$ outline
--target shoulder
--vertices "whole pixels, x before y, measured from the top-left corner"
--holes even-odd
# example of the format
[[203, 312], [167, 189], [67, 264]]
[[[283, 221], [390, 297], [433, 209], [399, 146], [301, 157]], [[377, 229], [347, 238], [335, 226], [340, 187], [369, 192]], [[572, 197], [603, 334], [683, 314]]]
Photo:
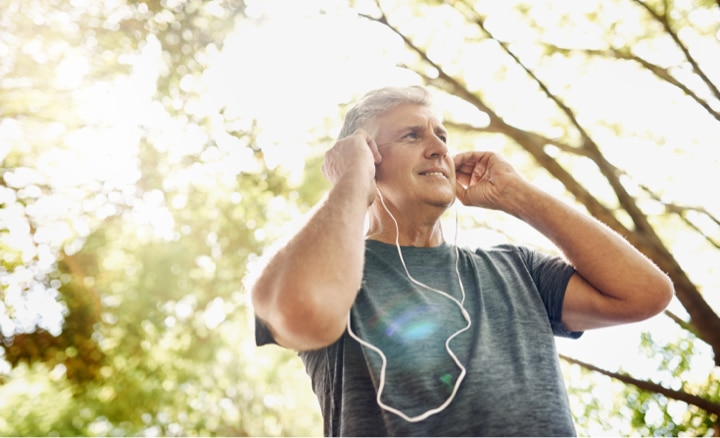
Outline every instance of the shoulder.
[[502, 277], [510, 275], [530, 276], [538, 288], [549, 287], [564, 291], [569, 279], [575, 271], [572, 265], [558, 255], [545, 252], [526, 246], [511, 244], [502, 244], [490, 247], [462, 251], [470, 257], [475, 265], [483, 267], [497, 273]]
[[501, 244], [489, 247], [481, 247], [473, 249], [465, 249], [464, 251], [475, 257], [486, 258], [492, 260], [503, 260], [515, 263], [519, 263], [534, 268], [546, 265], [567, 265], [565, 259], [558, 255], [550, 252], [545, 252], [528, 246], [512, 244]]
[[471, 258], [486, 260], [492, 262], [499, 262], [503, 261], [513, 263], [525, 263], [530, 260], [538, 252], [531, 248], [519, 245], [511, 244], [499, 244], [494, 246], [470, 248], [464, 247], [459, 247], [460, 252]]
[[462, 250], [471, 252], [477, 255], [484, 255], [498, 257], [514, 256], [535, 252], [532, 248], [520, 245], [508, 243], [503, 243], [490, 246], [481, 246], [472, 248], [464, 247], [458, 247]]

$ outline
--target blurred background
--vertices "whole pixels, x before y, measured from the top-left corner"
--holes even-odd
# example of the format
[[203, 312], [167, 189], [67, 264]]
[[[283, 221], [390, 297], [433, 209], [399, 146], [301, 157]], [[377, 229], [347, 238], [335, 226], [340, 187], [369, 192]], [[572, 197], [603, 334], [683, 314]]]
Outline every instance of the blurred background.
[[[705, 0], [458, 0], [454, 1], [224, 0], [0, 0], [0, 436], [68, 436], [314, 436], [323, 435], [320, 411], [299, 357], [274, 346], [255, 348], [248, 289], [263, 257], [330, 188], [319, 171], [324, 151], [334, 143], [346, 106], [366, 90], [385, 85], [426, 84], [435, 92], [454, 150], [489, 149], [505, 155], [529, 180], [602, 220], [653, 259], [675, 281], [676, 298], [665, 313], [642, 323], [590, 332], [577, 341], [557, 340], [573, 413], [580, 435], [720, 436], [720, 2]], [[548, 242], [524, 224], [497, 212], [459, 208], [459, 245], [482, 246], [509, 241], [554, 251]], [[454, 211], [448, 212], [446, 235], [454, 235]]]

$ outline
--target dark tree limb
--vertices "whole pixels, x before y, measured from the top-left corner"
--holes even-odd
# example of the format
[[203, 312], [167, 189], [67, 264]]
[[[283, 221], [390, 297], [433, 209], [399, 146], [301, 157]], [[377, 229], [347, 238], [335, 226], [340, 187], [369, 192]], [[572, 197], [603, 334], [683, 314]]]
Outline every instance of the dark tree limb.
[[602, 57], [635, 62], [650, 72], [659, 79], [680, 90], [699, 105], [716, 120], [720, 121], [720, 111], [715, 110], [707, 100], [702, 98], [695, 92], [682, 82], [673, 76], [669, 68], [665, 68], [657, 65], [637, 55], [631, 53], [627, 50], [617, 49], [592, 49], [588, 48], [578, 49], [571, 49], [563, 48], [553, 44], [547, 43], [543, 43], [544, 47], [555, 52], [564, 54], [581, 53], [591, 56]]
[[613, 372], [579, 360], [563, 355], [559, 355], [564, 361], [607, 376], [620, 381], [626, 384], [632, 385], [644, 391], [661, 394], [671, 399], [678, 400], [698, 407], [711, 414], [714, 414], [720, 417], [720, 404], [693, 394], [668, 388], [654, 382], [635, 378], [623, 373]]
[[693, 72], [698, 75], [712, 92], [716, 98], [720, 99], [720, 91], [710, 78], [705, 73], [691, 54], [689, 50], [681, 40], [670, 24], [667, 13], [667, 4], [665, 7], [665, 11], [663, 13], [659, 13], [646, 3], [640, 0], [630, 0], [634, 3], [638, 5], [646, 11], [655, 20], [662, 26], [664, 30], [671, 38], [682, 52], [689, 64], [691, 65]]

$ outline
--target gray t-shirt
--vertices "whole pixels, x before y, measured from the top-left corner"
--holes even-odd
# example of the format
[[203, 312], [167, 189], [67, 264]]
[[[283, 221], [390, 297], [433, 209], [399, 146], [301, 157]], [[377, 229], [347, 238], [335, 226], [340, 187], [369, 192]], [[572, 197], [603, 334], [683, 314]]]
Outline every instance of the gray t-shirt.
[[[382, 361], [380, 355], [351, 338], [347, 330], [337, 342], [325, 348], [300, 354], [320, 403], [326, 436], [569, 436], [575, 433], [552, 334], [577, 338], [581, 333], [569, 333], [561, 324], [561, 309], [567, 282], [575, 270], [560, 258], [547, 256], [522, 247], [504, 245], [485, 250], [459, 249], [459, 270], [466, 295], [464, 306], [471, 318], [471, 327], [453, 339], [448, 345], [468, 372], [448, 408], [415, 424], [379, 407], [376, 398], [380, 382]], [[401, 263], [395, 246], [367, 240], [363, 283], [350, 314], [354, 334], [383, 351], [387, 362], [382, 402], [412, 417], [442, 405], [453, 389], [461, 370], [446, 350], [446, 339], [468, 324], [456, 303], [409, 280]], [[461, 300], [461, 291], [455, 269], [455, 246], [445, 244], [434, 248], [402, 247], [403, 257], [412, 278]], [[267, 342], [267, 332], [260, 322], [258, 329], [258, 345]]]

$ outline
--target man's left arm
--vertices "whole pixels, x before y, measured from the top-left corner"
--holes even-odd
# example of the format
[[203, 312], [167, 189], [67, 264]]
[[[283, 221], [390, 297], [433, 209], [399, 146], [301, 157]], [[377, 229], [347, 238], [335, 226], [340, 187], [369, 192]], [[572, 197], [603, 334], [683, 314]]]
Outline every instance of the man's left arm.
[[457, 191], [458, 197], [464, 204], [502, 210], [519, 218], [532, 226], [550, 239], [565, 255], [576, 271], [569, 281], [564, 299], [562, 321], [568, 330], [578, 331], [643, 320], [663, 311], [675, 292], [669, 278], [652, 262], [613, 230], [591, 217], [581, 213], [565, 203], [533, 186], [519, 176], [511, 165], [495, 154], [484, 152], [467, 152], [455, 157], [458, 186]]

